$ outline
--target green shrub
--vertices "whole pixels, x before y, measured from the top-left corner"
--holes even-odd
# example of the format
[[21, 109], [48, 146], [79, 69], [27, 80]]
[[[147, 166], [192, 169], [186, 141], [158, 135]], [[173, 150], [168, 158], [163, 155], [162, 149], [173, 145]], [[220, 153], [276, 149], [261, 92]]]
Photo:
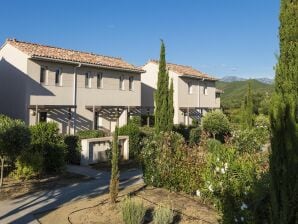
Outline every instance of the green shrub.
[[50, 173], [61, 172], [64, 170], [65, 166], [66, 144], [65, 146], [62, 135], [59, 134], [59, 129], [57, 123], [52, 122], [46, 123], [47, 122], [42, 122], [30, 127], [31, 134], [32, 138], [31, 144], [33, 152], [39, 152], [44, 156], [43, 171], [46, 173]]
[[127, 224], [141, 224], [143, 223], [146, 210], [142, 202], [134, 200], [129, 197], [126, 197], [121, 203], [121, 209], [124, 223]]
[[159, 204], [155, 209], [154, 211], [153, 220], [154, 224], [171, 224], [173, 221], [174, 217], [174, 213], [170, 206], [167, 206]]
[[142, 134], [138, 125], [137, 125], [133, 122], [129, 122], [128, 124], [119, 128], [119, 135], [125, 135], [129, 136], [129, 157], [132, 159], [137, 159], [139, 156], [141, 150], [141, 146]]
[[222, 139], [224, 135], [227, 135], [230, 131], [230, 124], [228, 119], [225, 114], [218, 110], [214, 111], [212, 111], [207, 113], [202, 119], [202, 124], [203, 130], [210, 134], [213, 138], [217, 138]]
[[270, 130], [270, 124], [269, 117], [262, 114], [261, 114], [257, 116], [256, 115], [254, 122], [254, 126], [258, 128], [263, 128], [269, 130]]
[[199, 144], [202, 130], [201, 131], [201, 127], [197, 127], [190, 130], [189, 144], [192, 146]]
[[141, 117], [139, 116], [133, 116], [128, 122], [129, 124], [133, 124], [139, 127], [141, 126]]
[[30, 125], [31, 139], [31, 143], [32, 145], [36, 145], [43, 146], [49, 144], [58, 144], [62, 142], [63, 140], [62, 136], [59, 133], [59, 129], [57, 123], [51, 122], [42, 122], [35, 125], [31, 126]]
[[188, 126], [181, 124], [177, 125], [174, 125], [173, 130], [173, 131], [178, 133], [182, 135], [183, 136], [185, 141], [188, 142], [190, 138], [190, 132], [192, 128], [195, 128], [192, 126]]
[[46, 173], [59, 173], [63, 171], [64, 171], [65, 167], [66, 163], [65, 165], [66, 146], [63, 144], [47, 144], [45, 148], [44, 161], [44, 169]]
[[81, 150], [80, 141], [78, 136], [70, 135], [68, 135], [64, 137], [64, 142], [66, 146], [66, 150], [67, 152], [65, 158], [66, 162], [72, 164], [80, 164], [81, 154]]
[[147, 184], [159, 187], [164, 187], [172, 190], [183, 191], [189, 193], [193, 193], [196, 189], [201, 180], [200, 177], [200, 172], [204, 162], [202, 152], [194, 148], [187, 148], [183, 136], [175, 132], [171, 132], [169, 133], [162, 133], [156, 136], [152, 136], [144, 141], [144, 147], [142, 151], [142, 160], [144, 180], [146, 184]]
[[95, 138], [104, 137], [105, 135], [105, 133], [103, 131], [99, 130], [86, 130], [82, 131], [78, 131], [77, 133], [77, 137], [78, 135], [80, 139]]
[[242, 129], [234, 131], [233, 135], [234, 137], [233, 141], [238, 150], [243, 151], [250, 152], [254, 152], [260, 150], [263, 145], [269, 141], [269, 132], [267, 128], [259, 127], [255, 128], [248, 129]]
[[30, 179], [34, 177], [38, 176], [43, 172], [43, 168], [44, 158], [41, 152], [32, 150], [33, 149], [29, 149], [22, 152], [22, 154], [18, 157], [16, 162], [15, 165], [16, 168], [13, 174], [17, 179]]
[[9, 160], [10, 162], [14, 162], [18, 155], [20, 155], [22, 151], [26, 150], [29, 146], [30, 142], [30, 132], [28, 128], [23, 121], [17, 120], [12, 119], [6, 116], [0, 115], [0, 152], [1, 168], [0, 187], [2, 186], [3, 182], [3, 176], [4, 166], [5, 160]]
[[262, 154], [243, 153], [232, 147], [223, 145], [222, 144], [219, 148], [218, 145], [208, 150], [207, 162], [205, 167], [202, 171], [202, 180], [199, 191], [201, 196], [202, 197], [209, 200], [216, 205], [223, 215], [222, 218], [222, 223], [233, 223], [237, 222], [248, 223], [256, 223], [254, 215], [256, 210], [259, 212], [264, 212], [269, 208], [264, 206], [263, 208], [254, 203], [256, 200], [258, 194], [256, 191], [256, 184], [261, 181], [262, 173], [267, 172], [264, 168], [268, 162], [268, 158]]
[[144, 126], [140, 128], [141, 134], [143, 139], [145, 137], [153, 136], [155, 132], [154, 131], [154, 127], [152, 127]]

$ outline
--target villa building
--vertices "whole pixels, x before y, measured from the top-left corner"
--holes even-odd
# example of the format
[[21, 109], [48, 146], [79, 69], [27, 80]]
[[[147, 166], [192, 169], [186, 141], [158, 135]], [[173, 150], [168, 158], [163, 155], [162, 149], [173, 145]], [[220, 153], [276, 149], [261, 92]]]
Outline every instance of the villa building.
[[[220, 97], [221, 91], [216, 89], [215, 84], [217, 79], [201, 72], [189, 66], [167, 63], [167, 68], [169, 72], [169, 78], [173, 80], [174, 94], [174, 124], [181, 124], [190, 125], [193, 120], [199, 120], [204, 113], [209, 110], [220, 108]], [[150, 60], [147, 64], [143, 66], [144, 73], [141, 74], [142, 89], [141, 104], [143, 108], [154, 108], [154, 91], [156, 90], [158, 77], [159, 65], [158, 61], [154, 60]]]
[[95, 54], [72, 50], [19, 41], [14, 39], [8, 39], [0, 49], [0, 114], [4, 114], [14, 118], [22, 119], [29, 125], [44, 121], [53, 121], [57, 122], [62, 133], [74, 133], [78, 130], [98, 129], [100, 128], [109, 131], [113, 130], [118, 121], [120, 126], [126, 124], [129, 116], [140, 113], [141, 99], [141, 74], [143, 70], [132, 65], [119, 58], [104, 56]]

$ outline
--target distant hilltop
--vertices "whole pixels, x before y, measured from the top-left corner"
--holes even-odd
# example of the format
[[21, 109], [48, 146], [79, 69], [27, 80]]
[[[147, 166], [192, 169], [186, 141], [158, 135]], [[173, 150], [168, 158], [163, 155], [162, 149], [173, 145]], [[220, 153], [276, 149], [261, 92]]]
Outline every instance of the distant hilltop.
[[[241, 77], [233, 76], [226, 76], [222, 78], [221, 77], [220, 81], [225, 82], [231, 82], [244, 81], [249, 80]], [[274, 83], [274, 79], [268, 78], [251, 78], [265, 84], [272, 84]]]

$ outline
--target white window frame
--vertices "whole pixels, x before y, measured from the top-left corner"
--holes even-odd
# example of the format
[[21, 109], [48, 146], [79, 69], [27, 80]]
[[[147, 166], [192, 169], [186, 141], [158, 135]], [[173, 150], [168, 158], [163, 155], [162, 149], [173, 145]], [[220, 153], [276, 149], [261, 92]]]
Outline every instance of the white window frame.
[[97, 75], [97, 87], [98, 89], [102, 89], [103, 87], [103, 73], [102, 72], [98, 72]]
[[124, 80], [124, 76], [122, 74], [119, 78], [119, 89], [121, 90], [125, 90]]
[[86, 72], [85, 75], [85, 88], [91, 88], [92, 86], [91, 82], [92, 84], [92, 81], [91, 72]]
[[[62, 86], [62, 69], [60, 68], [56, 68], [55, 70], [55, 85], [58, 86]], [[57, 81], [56, 78], [57, 78], [56, 75], [57, 75], [56, 72], [59, 71], [58, 78], [58, 84], [56, 81]]]
[[192, 82], [188, 82], [187, 84], [188, 90], [188, 94], [193, 94], [193, 86]]
[[208, 88], [207, 84], [204, 84], [203, 87], [203, 95], [208, 95]]
[[132, 91], [134, 90], [134, 76], [130, 76], [129, 79], [129, 90]]
[[[48, 81], [48, 70], [47, 66], [41, 66], [40, 68], [40, 72], [39, 81], [41, 85], [47, 85]], [[44, 82], [41, 82], [41, 72], [42, 68], [44, 71]]]

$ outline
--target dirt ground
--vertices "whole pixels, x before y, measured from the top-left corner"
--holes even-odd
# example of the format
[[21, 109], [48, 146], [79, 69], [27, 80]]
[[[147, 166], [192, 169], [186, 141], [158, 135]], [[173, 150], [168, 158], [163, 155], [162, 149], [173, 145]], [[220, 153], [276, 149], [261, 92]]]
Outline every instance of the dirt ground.
[[51, 175], [45, 176], [40, 179], [24, 180], [16, 180], [15, 178], [9, 177], [4, 178], [4, 181], [3, 186], [0, 190], [0, 201], [3, 200], [16, 198], [38, 191], [48, 189], [53, 189], [53, 188], [66, 186], [70, 184], [90, 180], [90, 178], [81, 175], [65, 172], [65, 173], [58, 175]]
[[145, 223], [152, 223], [152, 213], [156, 204], [161, 203], [171, 205], [174, 210], [175, 216], [175, 223], [187, 224], [196, 223], [209, 224], [218, 223], [219, 216], [215, 210], [204, 205], [197, 199], [189, 196], [172, 192], [161, 188], [143, 187], [142, 185], [138, 185], [123, 190], [119, 192], [118, 202], [116, 205], [112, 205], [109, 201], [109, 195], [107, 194], [87, 199], [81, 200], [67, 204], [53, 211], [36, 216], [40, 223], [44, 224], [57, 223], [61, 224], [66, 223], [83, 224], [104, 224], [108, 223], [113, 224], [123, 224], [120, 207], [120, 203], [124, 198], [125, 195], [129, 194], [134, 198], [141, 200], [147, 209], [145, 219]]

